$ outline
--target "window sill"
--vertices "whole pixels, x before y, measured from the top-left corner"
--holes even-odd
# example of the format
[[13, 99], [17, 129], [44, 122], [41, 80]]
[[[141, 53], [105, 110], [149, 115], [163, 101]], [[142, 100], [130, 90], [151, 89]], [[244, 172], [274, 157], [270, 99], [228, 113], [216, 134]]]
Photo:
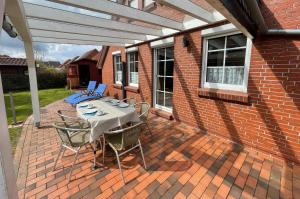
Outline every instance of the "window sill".
[[137, 87], [131, 86], [127, 86], [126, 85], [125, 90], [130, 92], [139, 93], [139, 88]]
[[205, 88], [199, 88], [198, 91], [198, 96], [201, 97], [206, 98], [223, 100], [228, 101], [240, 103], [246, 104], [250, 103], [249, 97], [250, 96], [246, 93], [235, 91], [224, 90]]
[[122, 85], [120, 84], [115, 83], [114, 85], [113, 83], [113, 87], [117, 89], [122, 89]]
[[164, 111], [160, 109], [155, 108], [151, 108], [150, 110], [152, 114], [154, 114], [160, 117], [162, 117], [169, 120], [173, 120], [174, 118], [173, 119], [173, 114], [169, 112]]

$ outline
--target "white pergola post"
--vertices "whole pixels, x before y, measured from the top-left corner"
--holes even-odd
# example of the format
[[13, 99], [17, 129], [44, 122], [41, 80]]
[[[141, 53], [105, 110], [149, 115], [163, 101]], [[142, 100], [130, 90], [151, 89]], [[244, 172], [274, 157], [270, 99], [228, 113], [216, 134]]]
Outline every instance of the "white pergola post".
[[24, 44], [26, 56], [28, 67], [29, 78], [30, 84], [31, 97], [32, 103], [32, 107], [34, 119], [34, 124], [35, 126], [39, 126], [40, 124], [40, 111], [39, 100], [38, 91], [37, 80], [35, 63], [33, 47], [31, 42], [24, 42]]
[[[8, 129], [7, 118], [5, 106], [4, 96], [2, 84], [1, 73], [0, 74], [0, 198], [7, 199], [11, 199], [10, 198], [14, 199], [18, 198], [16, 182], [16, 177], [14, 171], [12, 152], [11, 147]], [[5, 0], [0, 0], [0, 36], [1, 34], [4, 10], [5, 6]]]

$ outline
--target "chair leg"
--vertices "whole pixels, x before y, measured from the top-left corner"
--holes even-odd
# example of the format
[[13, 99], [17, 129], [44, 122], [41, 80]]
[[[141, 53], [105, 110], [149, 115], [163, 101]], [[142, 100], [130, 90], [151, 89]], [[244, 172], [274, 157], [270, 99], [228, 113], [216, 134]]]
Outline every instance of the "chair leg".
[[146, 125], [150, 135], [153, 136], [152, 132], [148, 123], [147, 121], [146, 124]]
[[122, 180], [125, 186], [125, 182], [122, 170], [120, 161], [118, 153], [116, 150], [114, 150], [116, 155], [119, 168]]
[[74, 160], [72, 164], [71, 170], [68, 178], [68, 182], [70, 182], [72, 173], [73, 171], [74, 166], [77, 160], [79, 153], [81, 147], [80, 146], [77, 150]]
[[141, 143], [139, 139], [138, 140], [138, 141], [140, 149], [141, 154], [143, 161], [145, 169], [147, 169], [146, 163], [144, 157], [144, 155]]
[[103, 160], [103, 165], [105, 161], [105, 137], [103, 137], [103, 144], [102, 148]]
[[55, 171], [56, 166], [59, 158], [61, 154], [62, 150], [64, 150], [64, 148], [62, 144], [59, 151], [59, 152], [55, 161], [55, 163], [52, 171]]

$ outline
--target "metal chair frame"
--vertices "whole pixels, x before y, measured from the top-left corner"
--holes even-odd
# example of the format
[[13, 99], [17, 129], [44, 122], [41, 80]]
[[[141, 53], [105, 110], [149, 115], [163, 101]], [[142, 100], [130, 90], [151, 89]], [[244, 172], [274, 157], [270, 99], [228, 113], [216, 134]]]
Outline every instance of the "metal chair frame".
[[[54, 168], [53, 166], [53, 171], [55, 171], [58, 160], [61, 157], [59, 156], [64, 157], [64, 154], [67, 148], [75, 153], [75, 156], [72, 164], [70, 173], [68, 177], [68, 182], [72, 181], [71, 180], [72, 173], [74, 168], [74, 166], [78, 158], [79, 152], [82, 146], [90, 145], [94, 151], [94, 148], [89, 141], [86, 141], [79, 146], [74, 146], [74, 145], [71, 140], [72, 135], [73, 136], [78, 133], [83, 132], [90, 133], [91, 129], [86, 129], [70, 128], [66, 128], [56, 125], [59, 123], [54, 123], [53, 126], [57, 131], [61, 139], [62, 143], [61, 142], [60, 150], [55, 161]], [[69, 145], [66, 143], [60, 135], [59, 130], [62, 130], [63, 133], [66, 132], [65, 135], [66, 135], [68, 139]], [[69, 132], [74, 132], [74, 134], [72, 134]], [[61, 123], [65, 125], [65, 122]], [[69, 135], [71, 134], [71, 136]]]
[[[142, 102], [138, 103], [134, 106], [138, 108], [138, 107], [140, 108], [139, 113], [140, 114], [139, 117], [144, 124], [147, 128], [148, 131], [151, 136], [153, 136], [152, 132], [148, 123], [148, 117], [150, 108], [150, 104], [146, 102]], [[143, 105], [145, 109], [143, 112]]]
[[[103, 165], [105, 161], [104, 156], [105, 158], [105, 143], [107, 139], [108, 141], [109, 146], [113, 149], [117, 158], [118, 165], [122, 180], [125, 186], [125, 183], [126, 185], [120, 161], [120, 157], [133, 150], [134, 149], [139, 147], [141, 154], [143, 162], [145, 169], [147, 169], [147, 168], [144, 156], [141, 142], [139, 138], [137, 138], [137, 144], [126, 150], [120, 153], [118, 151], [109, 141], [109, 138], [104, 138], [107, 137], [110, 135], [113, 135], [123, 133], [125, 133], [136, 128], [140, 128], [140, 127], [143, 123], [142, 122], [135, 124], [132, 126], [126, 128], [113, 131], [106, 132], [104, 137], [103, 144]], [[122, 148], [126, 147], [128, 146], [124, 146], [123, 137], [122, 138]]]

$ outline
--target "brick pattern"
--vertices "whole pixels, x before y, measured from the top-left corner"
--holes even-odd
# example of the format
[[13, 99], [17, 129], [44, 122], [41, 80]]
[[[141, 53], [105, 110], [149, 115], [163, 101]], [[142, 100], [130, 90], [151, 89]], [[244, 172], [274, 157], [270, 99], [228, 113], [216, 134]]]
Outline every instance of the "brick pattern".
[[267, 27], [273, 29], [298, 29], [300, 25], [300, 15], [299, 11], [300, 7], [300, 2], [297, 0], [263, 0], [261, 6], [263, 16], [265, 20]]
[[[138, 153], [134, 153], [122, 159], [123, 170], [127, 184], [123, 186], [115, 158], [107, 156], [105, 165], [95, 171], [91, 170], [93, 156], [90, 148], [83, 149], [78, 162], [75, 167], [71, 183], [67, 183], [67, 177], [74, 155], [68, 151], [63, 159], [59, 160], [57, 170], [52, 172], [54, 161], [59, 149], [59, 139], [54, 129], [50, 127], [51, 122], [60, 120], [54, 112], [59, 109], [72, 109], [69, 105], [60, 101], [48, 106], [42, 116], [42, 125], [39, 130], [32, 125], [33, 117], [28, 118], [24, 126], [21, 138], [16, 151], [15, 162], [18, 172], [18, 182], [19, 198], [157, 198], [250, 198], [254, 197], [265, 198], [297, 198], [300, 193], [300, 166], [289, 165], [278, 159], [271, 158], [261, 153], [249, 149], [245, 150], [240, 146], [221, 138], [203, 133], [199, 130], [185, 124], [167, 120], [157, 117], [151, 116], [150, 122], [154, 137], [143, 135], [142, 140], [148, 171], [143, 168], [142, 161]], [[102, 155], [100, 150], [98, 160], [100, 163]]]
[[[212, 92], [205, 91], [205, 88], [201, 88], [202, 58], [202, 41], [200, 29], [176, 35], [174, 46], [175, 61], [174, 76], [173, 115], [176, 120], [199, 128], [206, 132], [227, 138], [242, 145], [258, 149], [268, 153], [272, 156], [281, 157], [287, 161], [300, 162], [300, 64], [300, 43], [299, 38], [282, 36], [268, 37], [259, 36], [253, 40], [247, 93], [242, 95], [235, 92], [227, 93], [223, 91]], [[128, 95], [141, 99], [153, 104], [152, 94], [153, 78], [153, 51], [147, 43], [139, 46], [139, 85], [140, 93], [138, 94], [129, 91]], [[264, 0], [262, 4], [275, 14], [278, 23], [283, 24], [283, 28], [297, 28], [299, 25], [291, 26], [287, 23], [298, 23], [299, 19], [297, 9], [299, 3], [295, 1], [278, 1]], [[182, 46], [182, 39], [184, 35], [190, 40], [190, 46], [186, 48]], [[105, 67], [110, 68], [111, 52], [107, 58]], [[106, 77], [111, 79], [112, 75], [107, 69]], [[121, 92], [120, 90], [114, 89], [113, 94]]]

